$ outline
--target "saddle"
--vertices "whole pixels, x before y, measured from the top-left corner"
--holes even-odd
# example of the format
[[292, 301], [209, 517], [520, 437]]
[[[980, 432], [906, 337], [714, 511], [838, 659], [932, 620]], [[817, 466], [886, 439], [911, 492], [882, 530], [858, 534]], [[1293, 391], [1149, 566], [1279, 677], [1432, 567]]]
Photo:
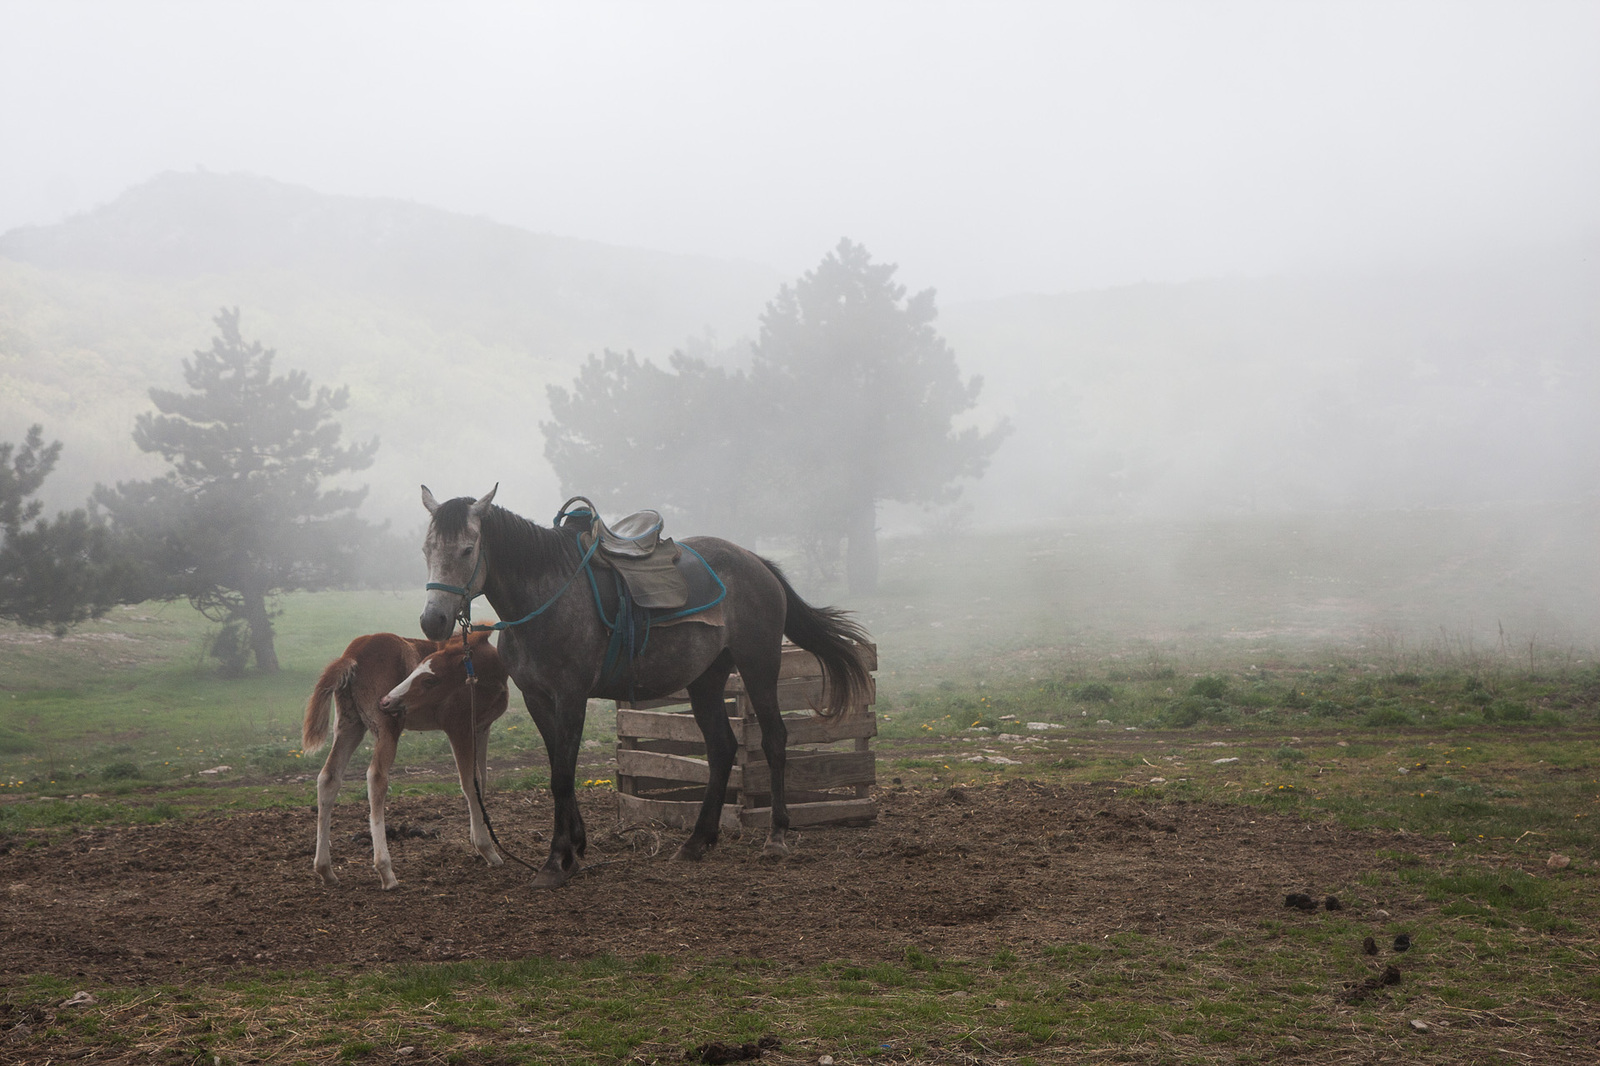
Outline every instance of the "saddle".
[[663, 522], [659, 513], [653, 510], [639, 510], [608, 527], [587, 497], [577, 496], [567, 501], [558, 516], [561, 527], [577, 530], [582, 547], [587, 551], [599, 540], [599, 546], [592, 556], [592, 562], [615, 573], [630, 600], [637, 606], [654, 610], [682, 609], [689, 604], [689, 582], [678, 565], [684, 553], [671, 539], [661, 537]]
[[[601, 675], [608, 681], [617, 681], [644, 651], [653, 627], [696, 621], [718, 626], [723, 624], [719, 605], [726, 594], [725, 585], [699, 553], [661, 537], [662, 517], [653, 510], [638, 511], [610, 526], [603, 522], [588, 499], [574, 496], [557, 515], [557, 525], [575, 532], [584, 551], [594, 548], [588, 577], [602, 621], [612, 633]], [[596, 576], [596, 568], [610, 576], [609, 582]]]

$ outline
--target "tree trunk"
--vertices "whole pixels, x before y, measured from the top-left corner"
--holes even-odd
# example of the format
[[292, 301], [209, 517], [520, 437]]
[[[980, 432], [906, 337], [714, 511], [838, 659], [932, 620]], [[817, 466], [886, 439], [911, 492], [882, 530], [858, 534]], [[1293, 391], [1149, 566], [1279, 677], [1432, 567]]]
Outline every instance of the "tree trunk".
[[265, 596], [256, 590], [243, 590], [243, 617], [249, 629], [250, 646], [258, 668], [263, 673], [277, 673], [280, 667], [275, 650], [273, 630], [267, 609]]
[[854, 594], [871, 594], [877, 591], [879, 564], [876, 540], [876, 502], [869, 497], [852, 508], [847, 521], [847, 545], [846, 574], [849, 591]]

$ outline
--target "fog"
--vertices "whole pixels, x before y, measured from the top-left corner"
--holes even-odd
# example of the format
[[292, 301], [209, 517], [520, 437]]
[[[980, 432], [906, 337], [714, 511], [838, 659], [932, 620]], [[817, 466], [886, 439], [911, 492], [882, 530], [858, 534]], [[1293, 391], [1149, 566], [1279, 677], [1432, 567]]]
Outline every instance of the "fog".
[[898, 264], [913, 289], [936, 285], [946, 300], [1445, 257], [1486, 246], [1555, 243], [1600, 225], [1600, 8], [1588, 3], [642, 4], [108, 4], [9, 0], [0, 8], [0, 232], [85, 210], [166, 169], [257, 173], [329, 193], [404, 198], [536, 230], [623, 245], [747, 260], [795, 275], [845, 234]]
[[[446, 496], [502, 485], [500, 501], [543, 521], [561, 499], [537, 430], [547, 384], [568, 385], [585, 355], [611, 347], [658, 361], [683, 344], [736, 364], [766, 300], [846, 236], [863, 244], [913, 291], [933, 287], [962, 372], [985, 377], [973, 423], [1016, 430], [956, 510], [883, 509], [884, 533], [1085, 524], [1115, 546], [1117, 522], [1144, 523], [1127, 543], [1171, 548], [1134, 585], [1158, 608], [1200, 543], [1153, 534], [1154, 524], [1223, 520], [1192, 535], [1261, 546], [1243, 554], [1297, 560], [1260, 598], [1314, 596], [1312, 573], [1366, 574], [1384, 626], [1494, 626], [1501, 613], [1564, 639], [1600, 637], [1600, 560], [1590, 550], [1600, 470], [1600, 44], [1600, 6], [1589, 3], [425, 4], [0, 3], [0, 439], [16, 440], [33, 420], [68, 446], [45, 498], [74, 507], [93, 484], [157, 472], [126, 439], [149, 386], [178, 387], [180, 358], [207, 343], [216, 307], [242, 305], [245, 329], [322, 383], [351, 385], [346, 439], [382, 438], [366, 513], [406, 531], [420, 524], [419, 480]], [[1322, 568], [1296, 546], [1302, 524], [1249, 516], [1323, 513]], [[1431, 606], [1407, 607], [1385, 578], [1425, 566]], [[462, 462], [463, 433], [495, 440], [495, 461]], [[1408, 553], [1380, 562], [1386, 530], [1404, 528]], [[1237, 586], [1237, 569], [1205, 563], [1206, 581]], [[1192, 620], [1215, 598], [1189, 588]]]

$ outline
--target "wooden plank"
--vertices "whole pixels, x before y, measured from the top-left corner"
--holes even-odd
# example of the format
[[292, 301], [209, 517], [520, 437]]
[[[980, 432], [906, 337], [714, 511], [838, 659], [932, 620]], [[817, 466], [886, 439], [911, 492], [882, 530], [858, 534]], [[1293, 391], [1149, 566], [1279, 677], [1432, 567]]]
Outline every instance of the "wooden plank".
[[[791, 790], [809, 790], [826, 791], [837, 788], [876, 783], [874, 752], [839, 751], [808, 753], [789, 752], [786, 761], [786, 787]], [[771, 791], [770, 771], [764, 759], [752, 758], [744, 768], [741, 788], [752, 793], [767, 793]]]
[[[804, 744], [829, 743], [842, 740], [875, 737], [877, 733], [876, 715], [866, 708], [855, 708], [831, 719], [810, 715], [786, 715], [784, 719], [789, 747]], [[759, 724], [752, 719], [734, 723], [744, 725], [744, 746], [751, 751], [759, 751], [762, 736]]]
[[[821, 664], [812, 653], [786, 643], [783, 648], [780, 660], [779, 681], [794, 678], [816, 678], [822, 676]], [[856, 645], [858, 656], [869, 673], [878, 669], [876, 645], [870, 644]], [[725, 691], [731, 695], [744, 691], [742, 679], [738, 674], [731, 675]]]
[[700, 784], [708, 784], [710, 775], [709, 766], [705, 759], [679, 755], [637, 750], [620, 749], [616, 752], [618, 773], [638, 777], [649, 777]]
[[[697, 822], [702, 804], [698, 802], [655, 800], [636, 796], [618, 795], [619, 822], [624, 826], [658, 823], [674, 828], [689, 829]], [[723, 831], [737, 830], [741, 825], [740, 808], [733, 804], [724, 804], [719, 824]]]
[[670, 706], [686, 706], [691, 702], [686, 690], [665, 697], [654, 699], [635, 701], [617, 701], [618, 709], [652, 710]]
[[[819, 678], [798, 678], [780, 681], [777, 687], [777, 699], [780, 712], [801, 711], [814, 711], [822, 704], [824, 683]], [[751, 719], [754, 713], [748, 695], [741, 692], [738, 696], [738, 715]], [[876, 680], [869, 676], [865, 699], [857, 706], [867, 706], [876, 703]]]
[[[789, 805], [791, 827], [861, 821], [871, 821], [876, 819], [876, 800], [871, 798], [862, 799], [854, 798], [832, 801]], [[740, 815], [740, 821], [746, 828], [769, 828], [771, 824], [771, 807], [745, 809]]]
[[[706, 758], [706, 749], [702, 740], [684, 741], [644, 738], [618, 737], [619, 746], [640, 750], [698, 757], [702, 759]], [[627, 740], [632, 744], [623, 744]]]
[[[643, 710], [619, 709], [617, 713], [616, 730], [618, 736], [686, 741], [702, 741], [703, 737], [698, 726], [691, 714]], [[742, 733], [744, 724], [740, 719], [729, 720], [737, 741]]]

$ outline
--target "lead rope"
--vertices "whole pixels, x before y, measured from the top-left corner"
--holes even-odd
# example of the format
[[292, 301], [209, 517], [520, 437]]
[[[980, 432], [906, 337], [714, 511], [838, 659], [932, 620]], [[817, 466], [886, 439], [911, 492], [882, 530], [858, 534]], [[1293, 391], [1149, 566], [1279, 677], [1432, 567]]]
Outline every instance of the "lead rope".
[[513, 853], [500, 841], [489, 817], [478, 772], [478, 737], [476, 699], [478, 680], [473, 663], [468, 638], [471, 625], [464, 610], [460, 616], [469, 697], [470, 719], [470, 756], [471, 778], [478, 805], [478, 810], [492, 841], [501, 854], [537, 874], [538, 868]]

